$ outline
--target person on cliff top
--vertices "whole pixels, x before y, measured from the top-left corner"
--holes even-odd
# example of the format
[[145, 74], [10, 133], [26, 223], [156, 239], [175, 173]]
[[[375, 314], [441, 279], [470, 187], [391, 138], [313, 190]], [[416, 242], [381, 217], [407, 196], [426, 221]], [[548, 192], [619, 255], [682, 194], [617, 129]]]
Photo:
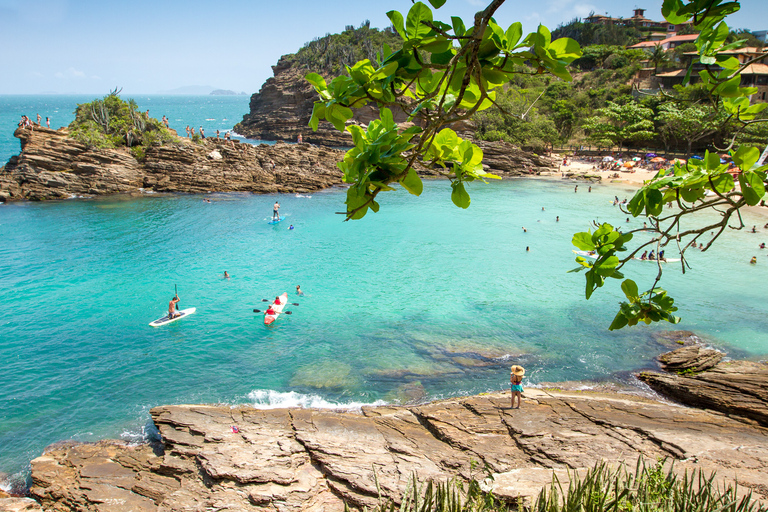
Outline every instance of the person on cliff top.
[[279, 211], [280, 206], [279, 202], [276, 201], [274, 205], [273, 206], [273, 220], [280, 220]]
[[50, 121], [49, 117], [46, 117], [46, 124], [47, 128], [51, 129], [50, 128]]
[[169, 303], [168, 310], [168, 318], [171, 319], [175, 318], [182, 315], [177, 311], [176, 310], [176, 306], [177, 304], [180, 300], [177, 294]]
[[[521, 395], [523, 391], [522, 380], [525, 374], [525, 370], [522, 366], [514, 365], [511, 368], [510, 382], [511, 384], [511, 408], [517, 408], [519, 409], [521, 405]], [[518, 405], [515, 407], [515, 400], [516, 396]]]
[[42, 119], [39, 113], [37, 115], [37, 122], [38, 126], [41, 126], [41, 121]]
[[201, 138], [205, 139], [206, 138], [204, 132], [203, 128], [204, 127], [200, 126], [200, 132]]
[[218, 128], [216, 131], [216, 139], [219, 139], [220, 137], [220, 131]]

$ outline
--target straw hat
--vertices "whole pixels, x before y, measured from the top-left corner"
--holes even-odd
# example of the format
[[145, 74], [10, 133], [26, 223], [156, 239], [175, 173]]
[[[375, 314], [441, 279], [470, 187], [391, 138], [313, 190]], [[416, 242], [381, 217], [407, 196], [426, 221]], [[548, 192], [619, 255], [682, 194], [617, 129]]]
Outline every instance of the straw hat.
[[524, 376], [525, 372], [525, 369], [521, 366], [517, 365], [513, 365], [511, 368], [511, 373], [515, 375], [516, 376], [520, 376], [520, 377]]

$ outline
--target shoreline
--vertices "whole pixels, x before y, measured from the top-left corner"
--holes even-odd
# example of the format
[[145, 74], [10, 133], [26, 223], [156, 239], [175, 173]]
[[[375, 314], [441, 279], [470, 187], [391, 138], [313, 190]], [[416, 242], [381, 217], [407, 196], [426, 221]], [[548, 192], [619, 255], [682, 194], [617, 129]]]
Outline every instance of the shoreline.
[[[751, 388], [723, 398], [718, 406], [691, 407], [684, 404], [604, 390], [526, 388], [523, 408], [511, 410], [509, 390], [435, 400], [425, 404], [365, 406], [356, 411], [307, 409], [257, 409], [247, 406], [193, 405], [156, 406], [149, 412], [162, 437], [162, 443], [132, 445], [110, 439], [88, 444], [59, 443], [31, 462], [34, 484], [29, 493], [47, 508], [58, 503], [82, 510], [108, 499], [119, 499], [136, 510], [191, 509], [224, 501], [237, 510], [255, 505], [291, 510], [342, 510], [344, 503], [357, 507], [374, 507], [380, 495], [388, 499], [401, 496], [414, 473], [422, 480], [468, 480], [478, 473], [471, 468], [478, 461], [493, 474], [492, 492], [503, 500], [522, 499], [529, 503], [555, 476], [567, 485], [569, 471], [582, 471], [600, 463], [633, 465], [638, 455], [648, 460], [672, 459], [679, 471], [716, 473], [718, 484], [734, 484], [763, 502], [768, 499], [768, 400], [739, 411], [738, 403], [755, 392]], [[692, 343], [659, 357], [668, 373], [642, 372], [641, 378], [655, 388], [654, 379], [674, 379], [676, 388], [705, 400], [722, 394], [722, 387], [708, 388], [710, 381], [731, 383], [768, 382], [768, 363], [720, 362], [724, 355]], [[683, 367], [695, 370], [682, 376], [674, 373]]]

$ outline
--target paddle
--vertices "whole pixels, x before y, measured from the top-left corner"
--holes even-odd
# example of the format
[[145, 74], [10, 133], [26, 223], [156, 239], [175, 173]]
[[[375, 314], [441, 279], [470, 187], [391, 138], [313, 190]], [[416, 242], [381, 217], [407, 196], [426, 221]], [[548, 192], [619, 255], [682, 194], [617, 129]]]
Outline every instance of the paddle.
[[[177, 285], [175, 283], [175, 296], [178, 297]], [[176, 310], [178, 310], [178, 301], [175, 305]]]
[[[288, 314], [288, 315], [292, 314], [292, 311], [284, 311], [279, 314]], [[259, 313], [263, 311], [258, 309], [257, 309], [253, 309], [254, 314], [255, 313]]]
[[[285, 304], [290, 304], [292, 305], [297, 306], [300, 304], [298, 303], [287, 303]], [[262, 302], [272, 302], [268, 299], [262, 299]]]

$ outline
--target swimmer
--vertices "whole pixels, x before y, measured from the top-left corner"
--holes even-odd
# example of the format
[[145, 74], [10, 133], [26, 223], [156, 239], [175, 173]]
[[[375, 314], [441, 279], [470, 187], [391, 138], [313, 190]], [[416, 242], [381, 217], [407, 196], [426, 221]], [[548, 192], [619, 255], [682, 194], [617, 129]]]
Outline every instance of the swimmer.
[[301, 290], [300, 285], [296, 285], [296, 291], [297, 295], [302, 296], [304, 295], [303, 291]]
[[524, 227], [522, 227], [523, 232], [526, 232], [527, 234], [527, 229]]
[[290, 225], [289, 230], [294, 230], [294, 226], [292, 225]]
[[224, 271], [224, 275], [222, 276], [226, 279], [229, 279], [230, 277], [230, 276], [227, 271]]
[[556, 222], [559, 222], [559, 216], [556, 216]]
[[750, 261], [751, 264], [755, 264], [757, 263], [757, 259], [756, 256], [753, 256]]

